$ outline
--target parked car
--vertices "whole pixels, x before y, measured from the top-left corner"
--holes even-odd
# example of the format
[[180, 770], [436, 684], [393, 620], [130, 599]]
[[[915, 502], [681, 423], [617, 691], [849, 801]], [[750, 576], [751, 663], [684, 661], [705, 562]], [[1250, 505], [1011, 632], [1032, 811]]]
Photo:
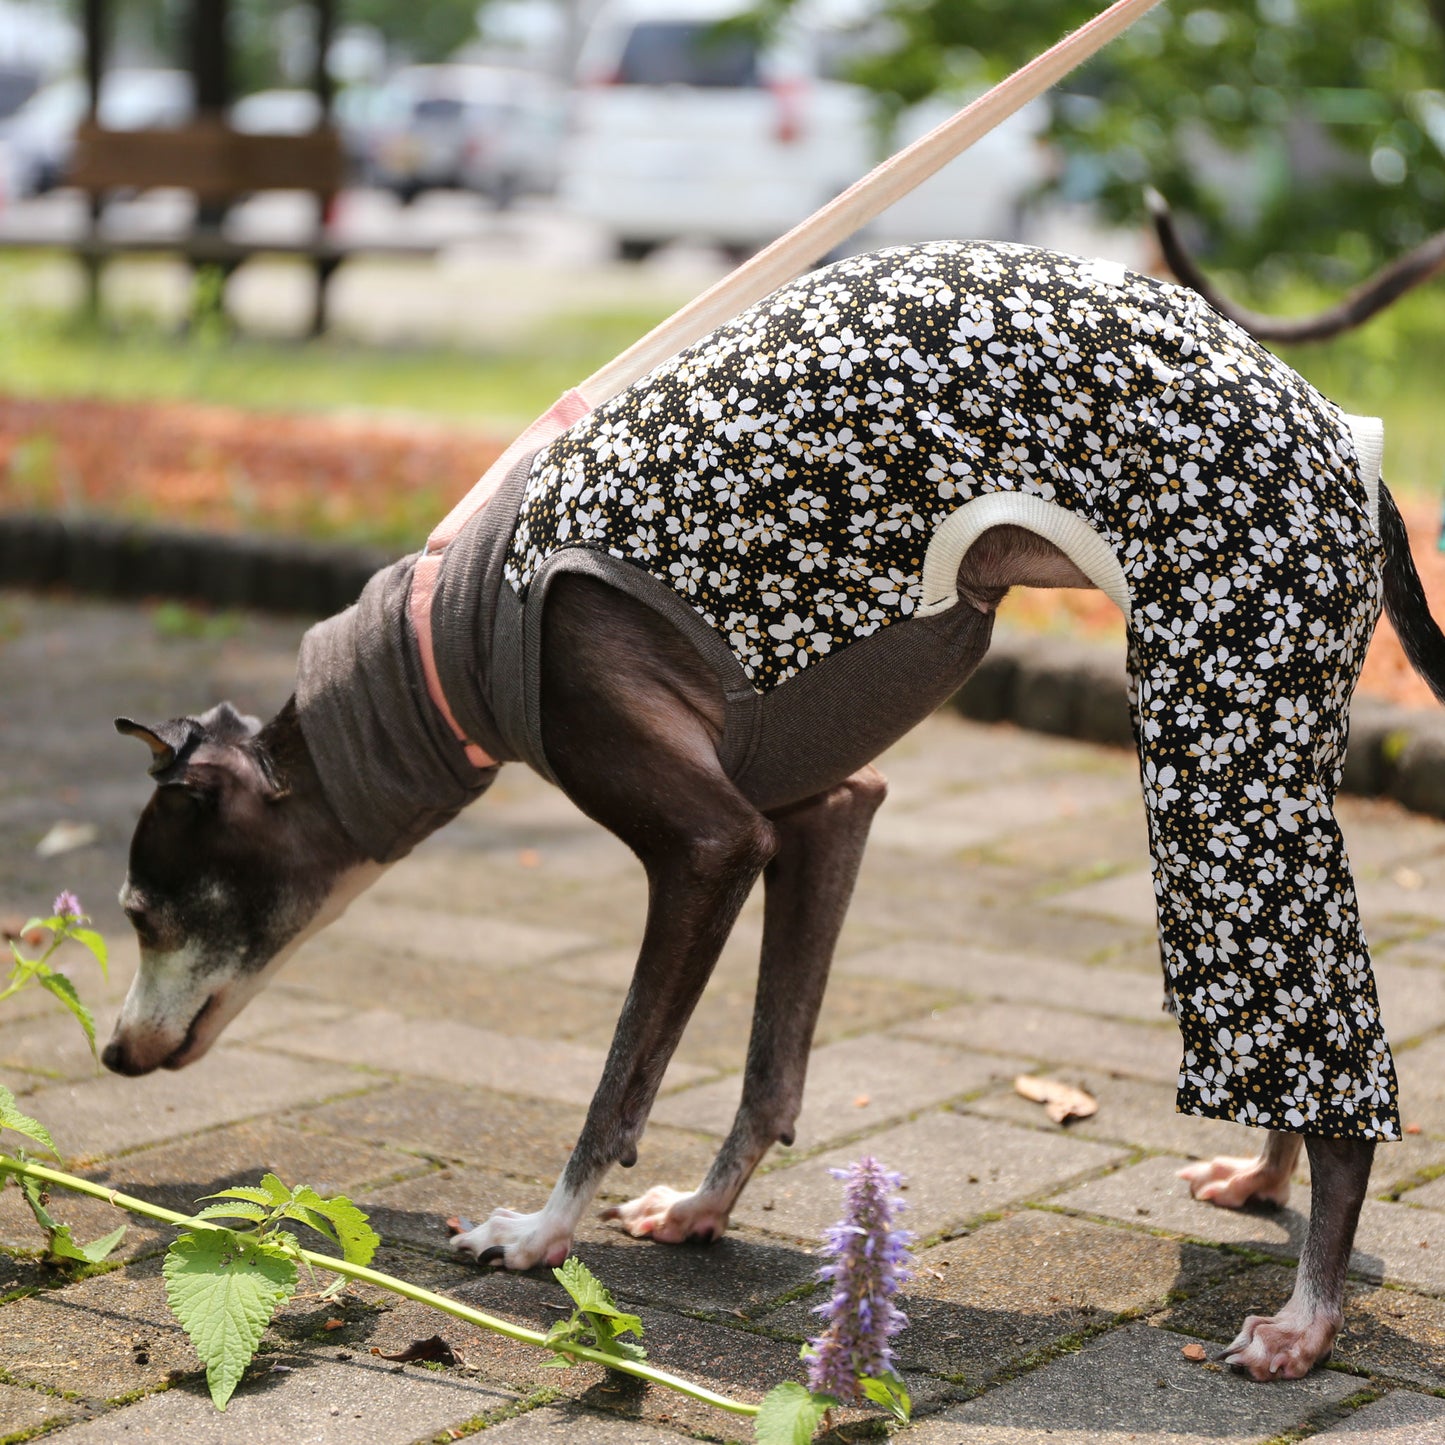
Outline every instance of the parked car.
[[564, 115], [564, 96], [553, 80], [533, 72], [478, 65], [429, 65], [403, 68], [383, 87], [372, 137], [370, 173], [374, 183], [393, 192], [405, 202], [431, 187], [475, 190], [504, 207], [521, 193], [550, 191], [555, 186]]
[[[44, 86], [4, 124], [3, 132], [13, 193], [22, 197], [40, 194], [63, 184], [73, 151], [75, 134], [86, 113], [88, 98], [86, 83], [79, 77], [66, 77]], [[193, 111], [193, 90], [190, 75], [178, 70], [146, 69], [118, 69], [103, 75], [98, 114], [101, 125], [118, 131], [181, 125]]]
[[[839, 77], [847, 37], [820, 14], [801, 8], [765, 43], [720, 24], [745, 12], [750, 0], [614, 0], [597, 15], [582, 53], [572, 135], [559, 185], [559, 199], [569, 211], [610, 231], [622, 255], [637, 259], [662, 243], [689, 238], [744, 253], [772, 240], [865, 173], [880, 157], [873, 99], [863, 88]], [[909, 240], [949, 234], [1007, 237], [1017, 233], [1020, 200], [1042, 176], [1045, 161], [1036, 144], [1046, 113], [1037, 105], [1024, 111], [904, 201], [875, 228], [879, 240]], [[904, 114], [898, 132], [910, 140], [948, 113], [950, 106], [937, 102]]]

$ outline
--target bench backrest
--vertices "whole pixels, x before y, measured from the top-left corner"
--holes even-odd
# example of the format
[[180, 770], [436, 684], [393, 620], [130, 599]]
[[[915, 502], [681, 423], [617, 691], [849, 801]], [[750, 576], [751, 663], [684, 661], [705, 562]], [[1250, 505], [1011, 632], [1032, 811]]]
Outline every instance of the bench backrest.
[[276, 189], [300, 189], [330, 197], [343, 187], [344, 159], [338, 133], [329, 125], [303, 135], [260, 135], [236, 132], [220, 121], [201, 118], [179, 128], [126, 131], [109, 131], [88, 120], [80, 124], [68, 178], [70, 183], [93, 193], [122, 188], [182, 187], [207, 200], [230, 200], [252, 192]]

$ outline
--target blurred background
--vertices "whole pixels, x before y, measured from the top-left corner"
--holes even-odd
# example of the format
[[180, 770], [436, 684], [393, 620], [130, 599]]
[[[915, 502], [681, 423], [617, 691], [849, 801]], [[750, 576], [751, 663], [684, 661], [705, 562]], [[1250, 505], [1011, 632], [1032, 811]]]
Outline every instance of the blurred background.
[[[0, 0], [0, 506], [413, 545], [518, 428], [570, 386], [735, 264], [1100, 7], [1068, 0], [319, 0]], [[1163, 270], [1142, 206], [1146, 185], [1165, 194], [1192, 249], [1228, 293], [1279, 313], [1315, 310], [1445, 225], [1445, 5], [1438, 0], [1253, 0], [1240, 5], [1163, 4], [1090, 63], [852, 239], [845, 250], [956, 235], [1018, 239]], [[1362, 329], [1288, 358], [1347, 409], [1386, 416], [1392, 486], [1425, 500], [1438, 489], [1434, 380], [1445, 360], [1445, 306], [1429, 283]]]

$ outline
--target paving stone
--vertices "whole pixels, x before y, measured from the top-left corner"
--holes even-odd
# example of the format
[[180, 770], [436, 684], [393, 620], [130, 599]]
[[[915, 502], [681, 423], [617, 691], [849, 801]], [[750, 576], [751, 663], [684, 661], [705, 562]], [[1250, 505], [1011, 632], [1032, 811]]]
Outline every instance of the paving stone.
[[[431, 1172], [355, 1196], [358, 1203], [369, 1212], [374, 1227], [388, 1239], [445, 1252], [449, 1236], [444, 1220], [456, 1214], [480, 1223], [498, 1206], [530, 1213], [542, 1207], [551, 1191], [552, 1179], [531, 1182], [508, 1177], [498, 1169], [451, 1168]], [[619, 1226], [597, 1222], [596, 1215], [605, 1204], [630, 1198], [656, 1183], [672, 1183], [678, 1188], [700, 1183], [713, 1150], [700, 1141], [693, 1141], [693, 1157], [659, 1158], [656, 1150], [648, 1150], [649, 1132], [639, 1150], [639, 1163], [631, 1172], [615, 1166], [605, 1178], [594, 1208], [585, 1212], [576, 1239], [609, 1242], [620, 1238]]]
[[909, 1445], [1106, 1445], [1124, 1438], [1146, 1445], [1256, 1445], [1303, 1425], [1315, 1414], [1359, 1390], [1357, 1379], [1328, 1370], [1265, 1388], [1230, 1372], [1191, 1362], [1181, 1355], [1185, 1337], [1138, 1323], [1114, 1330], [1018, 1379], [912, 1427]]
[[1395, 1390], [1355, 1411], [1349, 1418], [1310, 1438], [1324, 1445], [1346, 1442], [1356, 1445], [1445, 1445], [1445, 1399]]
[[[1297, 1260], [1308, 1220], [1309, 1189], [1297, 1184], [1285, 1209], [1226, 1210], [1190, 1199], [1187, 1184], [1174, 1176], [1185, 1160], [1161, 1156], [1087, 1183], [1056, 1199], [1062, 1206], [1150, 1228], [1168, 1230], [1219, 1243], [1244, 1246]], [[1349, 1269], [1359, 1275], [1436, 1291], [1445, 1290], [1445, 1220], [1433, 1212], [1367, 1198], [1363, 1208]]]
[[734, 1212], [734, 1221], [812, 1241], [839, 1217], [840, 1185], [827, 1170], [843, 1166], [866, 1152], [907, 1177], [907, 1226], [921, 1238], [960, 1226], [986, 1212], [1052, 1192], [1071, 1177], [1118, 1162], [1126, 1154], [1119, 1149], [1017, 1128], [1003, 1123], [944, 1111], [928, 1114], [849, 1146], [755, 1178]]
[[1445, 1138], [1445, 1033], [1410, 1047], [1396, 1050], [1395, 1054], [1402, 1118], [1406, 1124], [1416, 1123], [1428, 1134]]
[[82, 1406], [37, 1389], [28, 1389], [0, 1382], [0, 1438], [20, 1435], [46, 1424], [54, 1425], [72, 1419], [84, 1412]]
[[1426, 964], [1413, 965], [1390, 956], [1373, 961], [1381, 1008], [1381, 1015], [1387, 1036], [1394, 1045], [1431, 1033], [1445, 1022], [1445, 970]]
[[1068, 893], [1051, 897], [1048, 901], [1049, 906], [1058, 910], [1097, 914], [1142, 928], [1157, 927], [1157, 908], [1151, 873], [1146, 868], [1123, 873], [1104, 879]]
[[[1026, 1066], [1024, 1060], [946, 1050], [908, 1040], [872, 1035], [816, 1048], [810, 1060], [803, 1105], [797, 1121], [795, 1147], [806, 1150], [875, 1128], [898, 1117], [1009, 1078]], [[729, 1131], [741, 1096], [741, 1078], [736, 1076], [670, 1095], [654, 1106], [653, 1119], [722, 1136]]]
[[216, 1411], [202, 1382], [188, 1382], [87, 1423], [70, 1427], [49, 1438], [75, 1445], [130, 1445], [139, 1440], [187, 1441], [187, 1445], [232, 1445], [241, 1439], [253, 1445], [383, 1445], [428, 1438], [448, 1427], [506, 1408], [514, 1398], [508, 1391], [449, 1373], [412, 1370], [359, 1357], [345, 1363], [311, 1360], [299, 1354], [275, 1361], [268, 1372], [263, 1367], [242, 1381], [224, 1413]]
[[[262, 1119], [209, 1131], [201, 1135], [133, 1153], [113, 1162], [86, 1170], [83, 1177], [182, 1213], [192, 1213], [202, 1196], [233, 1185], [254, 1184], [269, 1170], [289, 1184], [307, 1183], [324, 1195], [347, 1193], [426, 1166], [412, 1156], [298, 1130], [271, 1120]], [[75, 1238], [89, 1242], [126, 1223], [126, 1237], [111, 1258], [121, 1260], [152, 1251], [171, 1239], [172, 1229], [140, 1217], [120, 1213], [102, 1201], [56, 1189], [52, 1198], [52, 1213], [72, 1228]], [[18, 1190], [0, 1192], [0, 1243], [16, 1248], [39, 1249], [42, 1240]]]
[[4, 1366], [13, 1378], [90, 1399], [107, 1400], [164, 1386], [172, 1369], [188, 1374], [199, 1368], [195, 1351], [170, 1312], [164, 1293], [160, 1259], [152, 1259], [6, 1305], [0, 1318], [5, 1340]]
[[[371, 1069], [443, 1079], [459, 1087], [473, 1084], [499, 1091], [586, 1105], [600, 1079], [605, 1053], [563, 1041], [538, 1040], [436, 1018], [405, 1017], [385, 1010], [372, 1010], [342, 1022], [299, 1031], [286, 1037], [286, 1051], [308, 1058], [348, 1062], [364, 1061]], [[676, 1087], [705, 1078], [704, 1071], [675, 1063], [664, 1080], [664, 1087]]]
[[[1438, 1389], [1445, 1378], [1445, 1303], [1399, 1289], [1351, 1281], [1347, 1286], [1344, 1326], [1335, 1344], [1332, 1362], [1344, 1368]], [[1271, 1315], [1284, 1305], [1294, 1290], [1294, 1270], [1274, 1265], [1263, 1265], [1244, 1270], [1211, 1289], [1173, 1307], [1156, 1322], [1226, 1344], [1234, 1338], [1244, 1318], [1250, 1314]]]
[[1021, 1097], [1012, 1087], [1001, 1089], [959, 1107], [964, 1111], [1100, 1142], [1125, 1143], [1134, 1147], [1198, 1158], [1211, 1158], [1218, 1154], [1236, 1155], [1257, 1152], [1261, 1134], [1233, 1122], [1209, 1120], [1176, 1113], [1174, 1086], [1100, 1073], [1091, 1069], [1048, 1070], [1044, 1075], [1084, 1089], [1098, 1101], [1098, 1112], [1088, 1119], [1073, 1119], [1061, 1126], [1050, 1123], [1041, 1105]]
[[405, 903], [394, 898], [366, 893], [328, 931], [330, 937], [351, 948], [362, 948], [386, 954], [399, 969], [416, 960], [434, 960], [480, 968], [513, 968], [535, 964], [588, 947], [593, 940], [583, 929], [543, 928], [522, 924], [503, 915], [457, 909], [455, 901], [446, 912]]
[[869, 834], [873, 845], [912, 853], [947, 854], [977, 847], [993, 840], [1054, 822], [1137, 804], [1137, 789], [1131, 790], [1126, 780], [1090, 775], [1068, 774], [1045, 778], [1018, 779], [1011, 783], [958, 792], [913, 808], [887, 806], [878, 813]]
[[[0, 1026], [0, 1066], [22, 1070], [53, 1080], [94, 1077], [102, 1073], [102, 1069], [77, 1021], [58, 1006], [40, 1015]], [[98, 1038], [98, 1044], [103, 1045], [103, 1038]]]
[[1032, 1003], [1045, 1000], [1103, 1015], [1149, 1022], [1158, 1021], [1162, 1011], [1162, 981], [1157, 969], [1147, 973], [1020, 954], [998, 954], [967, 945], [909, 940], [836, 959], [831, 976], [902, 979], [964, 994], [974, 999]]
[[343, 990], [340, 996], [348, 999], [347, 1003], [319, 1001], [309, 997], [300, 989], [273, 983], [248, 1003], [240, 1015], [228, 1025], [224, 1036], [229, 1043], [247, 1042], [269, 1038], [302, 1027], [334, 1021], [352, 1012], [355, 1004]]
[[195, 1130], [317, 1102], [362, 1087], [368, 1080], [350, 1070], [313, 1064], [239, 1046], [220, 1048], [183, 1071], [160, 1071], [134, 1080], [107, 1074], [78, 1083], [58, 1084], [36, 1091], [27, 1098], [27, 1110], [46, 1123], [63, 1154], [72, 1161], [92, 1159], [187, 1134]]
[[898, 1025], [897, 1032], [929, 1042], [954, 1044], [981, 1050], [1004, 1050], [1046, 1065], [1073, 1064], [1170, 1083], [1177, 1079], [1181, 1054], [1180, 1035], [1172, 1022], [1147, 1025], [1097, 1018], [1053, 1008], [991, 1003], [962, 1005], [940, 1012], [926, 1020]]
[[691, 1441], [696, 1436], [655, 1424], [648, 1424], [631, 1417], [606, 1417], [572, 1407], [554, 1406], [532, 1411], [488, 1431], [496, 1440], [529, 1445], [646, 1445], [650, 1442]]
[[1424, 1185], [1407, 1191], [1399, 1197], [1411, 1206], [1436, 1210], [1445, 1210], [1445, 1176], [1435, 1179]]
[[[757, 954], [754, 948], [740, 968], [718, 968], [693, 1014], [674, 1057], [674, 1065], [713, 1072], [737, 1072], [746, 1058], [756, 997]], [[815, 1033], [815, 1045], [927, 1016], [933, 1009], [954, 1002], [954, 996], [904, 982], [843, 977], [833, 980], [827, 990]], [[604, 1050], [610, 1045], [619, 1008], [615, 1006], [594, 1011], [590, 1026], [574, 1035], [574, 1040]]]
[[487, 1162], [507, 1175], [550, 1182], [564, 1165], [586, 1116], [583, 1107], [420, 1080], [389, 1085], [292, 1116], [293, 1121], [303, 1128], [385, 1146], [444, 1161]]
[[[1039, 1211], [1026, 1210], [915, 1255], [914, 1276], [899, 1300], [910, 1323], [895, 1343], [904, 1370], [932, 1370], [975, 1389], [1054, 1341], [1097, 1326], [1120, 1313], [1158, 1310], [1171, 1295], [1194, 1292], [1240, 1265], [1222, 1252]], [[766, 1317], [765, 1328], [806, 1338], [818, 1332], [811, 1300], [789, 1305]]]

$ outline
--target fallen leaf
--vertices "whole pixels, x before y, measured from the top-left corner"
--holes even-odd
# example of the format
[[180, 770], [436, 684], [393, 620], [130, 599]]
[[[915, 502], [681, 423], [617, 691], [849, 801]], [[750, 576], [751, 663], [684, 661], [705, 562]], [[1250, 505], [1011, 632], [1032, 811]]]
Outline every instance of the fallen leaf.
[[1014, 1087], [1017, 1093], [1031, 1101], [1045, 1104], [1047, 1116], [1054, 1122], [1062, 1124], [1071, 1118], [1087, 1118], [1097, 1113], [1098, 1102], [1085, 1091], [1057, 1080], [1021, 1074], [1014, 1079]]
[[1408, 1135], [1419, 1135], [1422, 1131], [1422, 1126], [1417, 1123], [1409, 1123], [1404, 1126], [1404, 1133]]
[[520, 851], [517, 860], [520, 867], [530, 869], [539, 867], [542, 862], [539, 850], [528, 848]]
[[414, 1341], [402, 1351], [394, 1353], [386, 1353], [373, 1346], [372, 1353], [386, 1360], [404, 1363], [421, 1362], [434, 1362], [450, 1365], [462, 1363], [451, 1346], [438, 1334], [427, 1339]]
[[1182, 1347], [1181, 1352], [1184, 1357], [1194, 1362], [1203, 1362], [1206, 1358], [1206, 1351], [1203, 1345], [1196, 1343], [1191, 1343]]
[[853, 1107], [860, 1108], [868, 1106], [871, 1101], [870, 1096], [866, 1094], [860, 1094], [853, 1099]]
[[61, 820], [55, 823], [35, 847], [35, 854], [42, 858], [50, 858], [85, 847], [96, 841], [100, 830], [92, 823]]
[[323, 1328], [327, 1331], [333, 1331], [345, 1327], [346, 1321], [339, 1318], [330, 1318], [324, 1322]]

